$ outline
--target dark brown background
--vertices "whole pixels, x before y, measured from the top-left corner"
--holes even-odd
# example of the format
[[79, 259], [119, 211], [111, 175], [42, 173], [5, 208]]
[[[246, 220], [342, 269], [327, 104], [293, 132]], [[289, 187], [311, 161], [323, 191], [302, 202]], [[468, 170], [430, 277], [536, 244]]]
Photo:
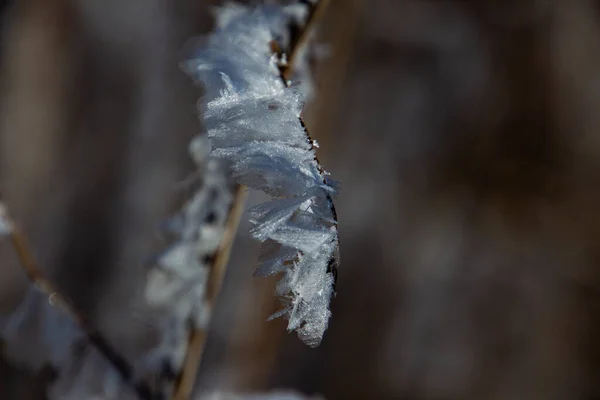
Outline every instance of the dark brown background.
[[[330, 56], [317, 66], [318, 96], [308, 108], [307, 123], [322, 146], [318, 157], [343, 187], [337, 202], [340, 224], [342, 264], [330, 328], [319, 350], [304, 348], [293, 335], [284, 334], [284, 321], [262, 322], [278, 306], [272, 297], [273, 281], [251, 279], [258, 248], [241, 227], [198, 382], [200, 387], [245, 390], [290, 387], [336, 399], [599, 399], [600, 273], [600, 202], [600, 4], [590, 0], [445, 0], [333, 0], [320, 30], [321, 41], [331, 45]], [[175, 184], [191, 170], [185, 147], [190, 137], [201, 130], [194, 104], [200, 93], [176, 65], [185, 57], [186, 39], [210, 30], [209, 4], [200, 0], [25, 0], [5, 9], [3, 20], [0, 133], [0, 189], [13, 214], [26, 227], [40, 262], [66, 293], [87, 312], [129, 358], [137, 355], [145, 329], [137, 316], [143, 261], [159, 247], [155, 228], [177, 202]], [[26, 284], [5, 243], [1, 246], [1, 308], [9, 311]], [[3, 398], [36, 398], [45, 377], [30, 378], [5, 365], [1, 372]]]

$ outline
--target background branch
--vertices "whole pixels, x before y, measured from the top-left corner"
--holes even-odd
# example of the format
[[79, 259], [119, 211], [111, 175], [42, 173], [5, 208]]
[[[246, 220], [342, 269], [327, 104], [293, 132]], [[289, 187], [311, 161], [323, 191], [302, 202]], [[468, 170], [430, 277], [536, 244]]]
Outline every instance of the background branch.
[[0, 202], [0, 220], [9, 236], [19, 261], [21, 267], [31, 283], [47, 297], [49, 304], [68, 316], [84, 334], [90, 345], [94, 347], [118, 373], [124, 382], [133, 388], [139, 398], [151, 400], [152, 396], [150, 389], [142, 382], [133, 382], [133, 370], [130, 364], [119, 354], [102, 334], [94, 327], [86, 316], [81, 312], [46, 279], [37, 264], [29, 247], [28, 242], [24, 234], [17, 224], [11, 219], [5, 205]]

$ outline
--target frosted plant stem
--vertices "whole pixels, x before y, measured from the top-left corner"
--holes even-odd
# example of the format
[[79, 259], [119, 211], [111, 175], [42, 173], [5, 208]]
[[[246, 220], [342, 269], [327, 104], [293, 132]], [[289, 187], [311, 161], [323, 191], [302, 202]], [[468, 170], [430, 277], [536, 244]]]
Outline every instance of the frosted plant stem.
[[299, 338], [309, 346], [315, 347], [320, 344], [331, 314], [329, 304], [335, 292], [336, 267], [339, 262], [339, 243], [336, 214], [332, 198], [338, 186], [320, 164], [316, 156], [317, 142], [311, 138], [302, 119], [302, 109], [312, 90], [307, 44], [310, 40], [313, 28], [328, 2], [305, 1], [286, 6], [245, 6], [232, 3], [218, 10], [217, 27], [205, 42], [189, 65], [191, 73], [206, 86], [200, 105], [208, 135], [212, 142], [212, 156], [231, 162], [234, 178], [240, 183], [270, 195], [272, 200], [249, 209], [252, 236], [263, 243], [260, 258], [261, 263], [254, 276], [266, 276], [283, 273], [275, 290], [285, 308], [272, 315], [269, 319], [285, 316], [288, 320], [288, 331], [297, 331]]
[[[246, 191], [244, 185], [238, 185], [220, 248], [216, 255], [210, 273], [206, 295], [206, 303], [211, 312], [215, 305], [225, 272], [234, 238], [244, 207], [246, 196]], [[208, 334], [207, 330], [201, 329], [193, 329], [190, 334], [187, 353], [181, 375], [173, 392], [172, 400], [187, 400], [191, 395], [198, 370], [204, 351]], [[287, 81], [293, 70], [293, 62], [299, 51], [307, 43], [310, 36], [309, 32], [320, 18], [330, 0], [323, 0], [312, 8], [310, 15], [304, 27], [289, 51], [289, 63], [287, 67], [280, 69], [281, 78], [287, 86]], [[274, 52], [279, 52], [280, 46], [273, 42]], [[307, 136], [312, 146], [312, 140], [306, 129]], [[301, 122], [304, 127], [304, 123], [300, 117]]]
[[[323, 17], [328, 6], [331, 0], [321, 0], [312, 7], [307, 20], [301, 32], [297, 38], [292, 44], [288, 56], [288, 61], [285, 67], [280, 68], [280, 76], [285, 86], [289, 88], [290, 82], [290, 78], [293, 71], [294, 62], [302, 48], [308, 44], [312, 31], [317, 24]], [[312, 150], [316, 147], [313, 139], [302, 115], [301, 114], [298, 118], [305, 133]], [[333, 218], [336, 224], [338, 220], [337, 213], [331, 194], [326, 194], [327, 201], [332, 212]], [[323, 181], [325, 184], [325, 173], [315, 151], [314, 158], [317, 164], [319, 171], [323, 177]], [[337, 278], [337, 267], [333, 263], [330, 268], [334, 278], [334, 289]], [[278, 45], [275, 48], [280, 49]], [[339, 241], [339, 237], [336, 239]]]
[[79, 328], [84, 334], [89, 343], [99, 352], [118, 373], [124, 382], [130, 385], [140, 399], [149, 400], [153, 398], [150, 390], [145, 384], [133, 382], [133, 370], [127, 361], [117, 352], [103, 335], [95, 328], [84, 314], [75, 308], [73, 304], [57, 290], [51, 282], [44, 277], [31, 252], [26, 237], [19, 227], [10, 217], [4, 204], [0, 202], [0, 220], [3, 226], [3, 230], [7, 231], [19, 261], [20, 265], [27, 277], [35, 287], [47, 297], [50, 305], [69, 317]]
[[293, 66], [297, 57], [299, 50], [305, 47], [309, 41], [310, 35], [316, 25], [322, 18], [331, 0], [320, 0], [317, 4], [311, 7], [311, 11], [302, 31], [295, 41], [293, 42], [289, 51], [287, 67], [282, 69], [281, 76], [286, 86], [291, 74], [293, 70]]
[[[230, 210], [221, 243], [213, 261], [209, 276], [206, 293], [205, 303], [211, 316], [216, 303], [217, 298], [220, 291], [225, 274], [227, 265], [244, 206], [247, 194], [245, 188], [241, 185], [237, 185], [231, 210]], [[197, 373], [205, 348], [208, 335], [208, 329], [193, 329], [190, 334], [188, 345], [188, 349], [180, 377], [174, 389], [172, 399], [175, 400], [185, 400], [189, 399], [192, 393]]]

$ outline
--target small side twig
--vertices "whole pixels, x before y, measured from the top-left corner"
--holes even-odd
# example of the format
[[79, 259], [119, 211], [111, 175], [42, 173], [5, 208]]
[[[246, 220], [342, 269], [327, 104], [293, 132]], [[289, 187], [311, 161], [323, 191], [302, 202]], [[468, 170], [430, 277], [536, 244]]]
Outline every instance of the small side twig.
[[129, 363], [117, 352], [103, 335], [94, 327], [86, 316], [81, 312], [46, 279], [38, 266], [30, 250], [26, 237], [19, 227], [10, 217], [5, 205], [0, 202], [0, 223], [9, 236], [19, 261], [20, 265], [30, 282], [48, 297], [49, 304], [68, 316], [84, 334], [88, 341], [99, 353], [118, 373], [123, 381], [130, 385], [140, 399], [151, 400], [152, 396], [150, 389], [143, 383], [133, 382], [133, 370]]
[[308, 18], [303, 28], [295, 40], [291, 43], [286, 65], [283, 69], [281, 73], [282, 78], [287, 87], [287, 83], [293, 71], [294, 64], [300, 50], [306, 45], [310, 38], [310, 35], [316, 25], [322, 18], [331, 0], [321, 0], [311, 7]]
[[[245, 187], [237, 185], [231, 209], [230, 210], [221, 243], [215, 255], [209, 276], [205, 300], [211, 314], [216, 302], [224, 278], [227, 265], [239, 223], [244, 207], [246, 195]], [[174, 389], [172, 399], [175, 400], [188, 400], [193, 390], [198, 369], [202, 359], [208, 334], [207, 329], [193, 329], [190, 334], [188, 345], [188, 349], [180, 377]]]

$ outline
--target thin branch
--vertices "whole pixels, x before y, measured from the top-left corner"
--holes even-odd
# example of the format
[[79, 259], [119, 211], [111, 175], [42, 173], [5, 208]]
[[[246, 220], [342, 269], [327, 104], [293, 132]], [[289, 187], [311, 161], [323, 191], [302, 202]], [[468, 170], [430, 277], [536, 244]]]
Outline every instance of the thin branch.
[[[233, 202], [228, 217], [221, 243], [215, 255], [208, 281], [205, 300], [208, 307], [209, 315], [212, 314], [225, 274], [226, 268], [244, 206], [247, 193], [243, 186], [237, 185]], [[184, 400], [189, 399], [193, 389], [199, 366], [203, 356], [208, 335], [207, 329], [193, 329], [190, 335], [188, 343], [188, 349], [180, 377], [174, 389], [172, 399], [175, 400]]]
[[[290, 77], [293, 71], [295, 60], [302, 49], [307, 43], [314, 28], [324, 15], [325, 11], [331, 0], [322, 0], [312, 6], [306, 23], [296, 39], [292, 41], [290, 48], [287, 53], [276, 41], [271, 43], [271, 49], [281, 59], [284, 54], [286, 54], [287, 62], [280, 67], [280, 77], [283, 83], [286, 87], [290, 87]], [[299, 120], [306, 134], [309, 143], [312, 149], [316, 148], [314, 140], [311, 135], [302, 116], [298, 116]], [[315, 160], [317, 161], [318, 167], [322, 175], [325, 173], [315, 153]], [[335, 221], [337, 221], [337, 215], [334, 206], [332, 209]], [[333, 202], [330, 203], [333, 207]]]
[[129, 363], [117, 352], [99, 330], [94, 327], [86, 316], [81, 312], [64, 296], [59, 292], [49, 280], [44, 277], [31, 252], [26, 237], [19, 227], [10, 217], [5, 205], [0, 202], [0, 221], [9, 235], [22, 269], [32, 284], [48, 297], [49, 304], [68, 316], [84, 334], [89, 342], [99, 353], [119, 374], [123, 381], [129, 385], [141, 399], [148, 400], [152, 399], [151, 390], [143, 383], [133, 382], [133, 370]]
[[313, 29], [322, 18], [331, 0], [321, 0], [311, 7], [308, 18], [303, 28], [297, 38], [292, 42], [287, 59], [287, 65], [282, 69], [281, 76], [286, 86], [293, 71], [293, 67], [300, 50], [304, 48], [309, 40]]
[[[293, 70], [294, 63], [300, 51], [307, 43], [314, 28], [323, 17], [327, 8], [331, 0], [322, 0], [312, 6], [309, 14], [308, 19], [296, 40], [294, 40], [287, 54], [287, 63], [280, 68], [280, 78], [285, 86], [289, 87], [291, 83], [289, 79]], [[302, 115], [299, 115], [298, 119], [306, 135], [307, 140], [312, 149], [316, 148], [315, 142], [310, 133]], [[335, 294], [335, 288], [338, 273], [336, 264], [334, 258], [329, 261], [328, 271], [332, 274], [334, 281], [333, 285]], [[338, 219], [337, 212], [331, 195], [327, 192], [326, 198], [334, 220], [337, 225]], [[315, 152], [314, 159], [316, 161], [317, 167], [323, 179], [323, 183], [326, 184], [325, 172]], [[271, 47], [281, 58], [285, 51], [276, 43], [272, 43]], [[335, 239], [339, 241], [337, 234]]]
[[[272, 52], [277, 55], [280, 60], [285, 53], [287, 62], [279, 67], [280, 77], [285, 87], [290, 87], [291, 81], [289, 79], [293, 71], [294, 63], [300, 51], [307, 43], [314, 28], [324, 15], [327, 7], [331, 0], [322, 0], [311, 7], [307, 21], [296, 39], [292, 41], [290, 48], [287, 52], [282, 48], [280, 44], [274, 41], [269, 44]], [[312, 149], [316, 148], [315, 142], [310, 133], [301, 114], [298, 118], [303, 129], [306, 135], [307, 140]], [[334, 218], [337, 224], [338, 219], [336, 210], [331, 196], [327, 193], [327, 199]], [[325, 183], [325, 172], [320, 163], [315, 151], [314, 159]], [[335, 280], [337, 273], [334, 267], [332, 271]]]
[[207, 300], [211, 308], [214, 308], [215, 302], [221, 287], [227, 265], [235, 237], [244, 208], [245, 201], [247, 196], [247, 191], [245, 187], [241, 185], [237, 185], [232, 207], [228, 219], [220, 248], [216, 255], [213, 267], [212, 267], [207, 290]]

